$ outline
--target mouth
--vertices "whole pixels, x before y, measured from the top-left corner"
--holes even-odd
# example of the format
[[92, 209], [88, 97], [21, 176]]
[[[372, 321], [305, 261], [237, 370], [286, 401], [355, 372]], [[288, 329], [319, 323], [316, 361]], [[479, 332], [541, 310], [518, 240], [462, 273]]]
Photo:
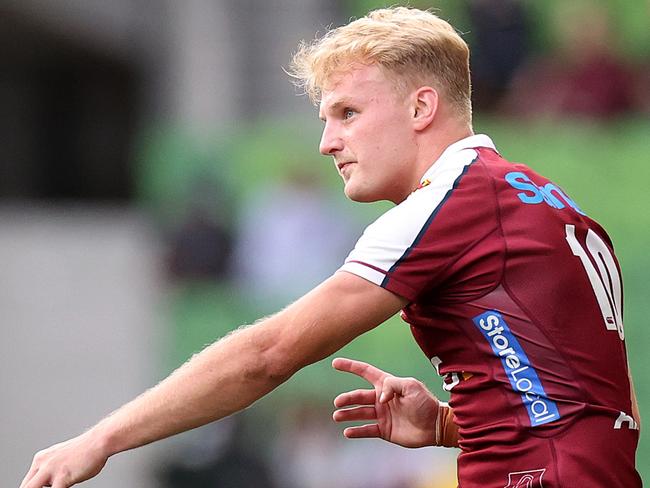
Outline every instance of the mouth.
[[348, 166], [355, 163], [354, 161], [349, 161], [345, 162], [337, 162], [336, 165], [339, 172], [340, 173]]

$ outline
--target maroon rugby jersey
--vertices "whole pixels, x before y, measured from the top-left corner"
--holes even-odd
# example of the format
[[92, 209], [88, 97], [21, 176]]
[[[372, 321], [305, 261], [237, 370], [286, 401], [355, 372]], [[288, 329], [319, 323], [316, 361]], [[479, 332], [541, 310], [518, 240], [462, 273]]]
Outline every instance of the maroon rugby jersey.
[[638, 423], [633, 417], [622, 317], [622, 290], [620, 270], [608, 234], [561, 189], [523, 164], [513, 164], [501, 158], [488, 136], [475, 135], [451, 145], [423, 176], [419, 189], [368, 227], [341, 269], [360, 276], [411, 301], [401, 314], [410, 325], [415, 339], [444, 379], [460, 433], [459, 486], [587, 486], [628, 487], [641, 486], [633, 463], [638, 436]]

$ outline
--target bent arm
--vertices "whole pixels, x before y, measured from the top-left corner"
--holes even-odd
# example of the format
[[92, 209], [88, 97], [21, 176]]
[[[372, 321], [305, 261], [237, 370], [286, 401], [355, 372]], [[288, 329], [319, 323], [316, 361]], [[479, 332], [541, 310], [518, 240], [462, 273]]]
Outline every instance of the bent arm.
[[282, 311], [253, 325], [239, 329], [213, 344], [195, 356], [159, 384], [106, 418], [92, 429], [108, 448], [109, 455], [143, 445], [199, 426], [224, 417], [245, 408], [278, 386], [303, 367], [326, 357], [339, 349], [356, 337], [382, 323], [405, 305], [405, 300], [357, 276], [344, 272], [339, 272], [312, 291]]

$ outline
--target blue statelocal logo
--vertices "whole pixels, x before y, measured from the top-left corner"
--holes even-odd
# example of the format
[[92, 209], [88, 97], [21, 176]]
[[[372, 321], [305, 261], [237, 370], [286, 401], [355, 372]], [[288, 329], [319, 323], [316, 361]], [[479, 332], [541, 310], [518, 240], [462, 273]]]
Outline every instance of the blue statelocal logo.
[[549, 423], [561, 419], [556, 403], [549, 399], [546, 394], [536, 371], [531, 364], [525, 352], [500, 313], [496, 311], [488, 311], [473, 318], [473, 322], [481, 332], [490, 345], [494, 354], [500, 359], [507, 377], [514, 391], [520, 395], [533, 427]]

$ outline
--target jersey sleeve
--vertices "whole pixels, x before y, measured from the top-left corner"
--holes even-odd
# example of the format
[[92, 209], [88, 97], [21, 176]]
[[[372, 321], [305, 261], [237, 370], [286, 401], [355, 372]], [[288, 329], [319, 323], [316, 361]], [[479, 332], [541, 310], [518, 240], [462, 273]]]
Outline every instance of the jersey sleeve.
[[466, 184], [466, 180], [474, 180], [469, 185], [483, 186], [482, 195], [486, 192], [484, 177], [467, 177], [477, 158], [477, 152], [469, 148], [458, 153], [453, 159], [437, 169], [435, 164], [427, 175], [429, 184], [411, 194], [406, 200], [384, 214], [366, 229], [340, 270], [350, 272], [391, 291], [411, 301], [415, 301], [422, 291], [436, 285], [450, 264], [459, 259], [460, 254], [480, 238], [481, 226], [471, 225], [483, 221], [485, 217], [478, 214], [486, 211], [476, 205], [477, 198], [473, 189]]

